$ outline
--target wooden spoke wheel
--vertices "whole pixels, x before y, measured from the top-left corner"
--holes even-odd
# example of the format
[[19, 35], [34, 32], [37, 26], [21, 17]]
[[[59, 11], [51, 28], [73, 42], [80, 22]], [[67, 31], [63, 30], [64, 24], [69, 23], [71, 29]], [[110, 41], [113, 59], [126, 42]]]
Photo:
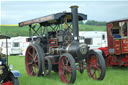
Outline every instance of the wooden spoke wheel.
[[38, 45], [34, 44], [32, 45], [30, 45], [27, 49], [25, 59], [25, 63], [27, 74], [31, 76], [38, 76], [42, 75], [42, 65], [45, 65], [43, 64], [42, 64], [44, 59], [43, 58], [42, 50]]
[[70, 53], [66, 53], [64, 54], [60, 57], [59, 64], [59, 74], [62, 82], [67, 83], [74, 83], [76, 79], [76, 68], [75, 61], [72, 56], [73, 55], [68, 54]]
[[93, 78], [95, 80], [103, 80], [106, 72], [106, 68], [105, 61], [102, 55], [99, 54], [93, 51], [90, 51], [87, 57], [86, 64], [87, 62], [87, 70], [89, 77]]

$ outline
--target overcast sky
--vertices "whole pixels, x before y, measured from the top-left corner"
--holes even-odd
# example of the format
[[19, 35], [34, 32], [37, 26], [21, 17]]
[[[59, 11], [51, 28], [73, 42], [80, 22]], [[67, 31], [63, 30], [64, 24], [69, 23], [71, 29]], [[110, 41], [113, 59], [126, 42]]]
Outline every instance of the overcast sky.
[[79, 0], [73, 1], [74, 0], [56, 1], [51, 0], [49, 1], [38, 1], [33, 0], [24, 1], [26, 0], [18, 1], [6, 0], [2, 0], [1, 3], [1, 19], [0, 24], [18, 24], [19, 22], [31, 19], [36, 18], [47, 15], [55, 13], [62, 12], [66, 10], [66, 11], [70, 11], [70, 8], [68, 8], [72, 5], [78, 5], [79, 7], [79, 12], [84, 13], [88, 15], [88, 20], [106, 21], [110, 21], [112, 20], [124, 18], [128, 18], [128, 1], [104, 1], [106, 0], [98, 1], [95, 0], [91, 1], [82, 1], [84, 0], [78, 1]]

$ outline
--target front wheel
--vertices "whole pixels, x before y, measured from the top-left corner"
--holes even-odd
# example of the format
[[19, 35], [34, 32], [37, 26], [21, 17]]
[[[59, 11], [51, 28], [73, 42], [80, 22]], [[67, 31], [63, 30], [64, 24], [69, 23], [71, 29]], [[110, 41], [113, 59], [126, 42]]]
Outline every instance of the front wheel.
[[93, 78], [95, 80], [103, 80], [105, 76], [106, 70], [105, 60], [104, 59], [102, 55], [96, 52], [92, 51], [90, 51], [88, 55], [86, 60], [87, 66], [87, 70], [89, 77]]
[[64, 53], [60, 58], [59, 63], [59, 74], [62, 82], [67, 83], [74, 83], [76, 79], [76, 68], [75, 61], [72, 55], [68, 53]]

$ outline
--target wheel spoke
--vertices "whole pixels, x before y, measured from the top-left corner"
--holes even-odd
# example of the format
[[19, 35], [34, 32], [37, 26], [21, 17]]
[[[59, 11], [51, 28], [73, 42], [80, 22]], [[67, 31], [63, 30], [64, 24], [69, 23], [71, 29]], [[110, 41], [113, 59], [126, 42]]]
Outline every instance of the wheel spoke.
[[66, 58], [65, 57], [66, 64], [64, 65], [68, 66], [69, 62], [70, 61]]
[[[68, 83], [69, 81], [70, 77], [69, 79], [70, 73], [68, 72], [72, 72], [70, 70], [70, 67], [67, 65], [69, 65], [69, 61], [67, 57], [64, 57], [63, 64], [65, 71], [65, 78]], [[65, 64], [64, 62], [65, 60]]]
[[66, 75], [66, 80], [68, 80], [68, 74], [66, 70], [65, 74], [66, 72], [65, 77]]
[[99, 68], [101, 67], [99, 63], [96, 64], [97, 69], [101, 69]]
[[28, 53], [31, 57], [32, 55], [29, 50]]
[[38, 60], [33, 61], [36, 63], [38, 63]]
[[101, 69], [98, 70], [99, 76], [101, 73]]
[[29, 50], [28, 55], [30, 55], [29, 58], [32, 59], [33, 58], [31, 53], [30, 52]]
[[62, 67], [63, 65], [62, 69], [64, 66], [65, 70], [66, 68], [64, 61], [64, 58], [62, 61]]
[[38, 57], [37, 52], [34, 56], [34, 60], [38, 59]]
[[96, 69], [94, 69], [93, 76], [94, 79], [96, 79]]
[[71, 69], [69, 65], [68, 67], [67, 65], [66, 70], [71, 73]]
[[35, 52], [36, 54], [35, 50], [36, 51], [33, 47], [32, 50], [32, 56], [34, 60], [35, 58]]
[[34, 64], [33, 69], [34, 73], [37, 74], [38, 70], [38, 66]]
[[92, 77], [93, 79], [93, 73], [91, 68], [88, 72], [91, 78]]
[[34, 60], [34, 62], [38, 61], [38, 56], [36, 55], [33, 60]]
[[32, 56], [29, 56], [29, 60], [33, 60]]
[[35, 54], [35, 50], [36, 49], [32, 48], [32, 53]]
[[32, 65], [32, 63], [30, 61], [27, 65], [30, 66], [28, 65]]
[[34, 67], [38, 68], [38, 65], [36, 64], [34, 64]]
[[34, 73], [34, 69], [32, 67], [32, 70], [30, 74], [33, 75]]

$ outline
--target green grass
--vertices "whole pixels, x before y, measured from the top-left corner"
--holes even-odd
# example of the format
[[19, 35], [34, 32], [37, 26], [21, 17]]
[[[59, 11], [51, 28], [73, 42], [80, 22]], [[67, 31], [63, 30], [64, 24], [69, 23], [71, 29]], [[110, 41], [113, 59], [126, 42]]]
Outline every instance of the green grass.
[[79, 25], [80, 31], [106, 31], [106, 26], [94, 26], [81, 24]]
[[[118, 67], [114, 68], [107, 68], [107, 70], [106, 74], [105, 79], [101, 81], [97, 81], [92, 79], [88, 77], [86, 70], [85, 71], [83, 74], [80, 74], [78, 71], [77, 74], [76, 81], [74, 85], [128, 85], [128, 68], [122, 67]], [[66, 85], [62, 83], [59, 77], [59, 74], [57, 73], [52, 72], [50, 75], [42, 77], [32, 77], [28, 76], [25, 69], [24, 56], [9, 56], [9, 64], [12, 64], [13, 65], [15, 70], [19, 70], [21, 74], [21, 75], [20, 79], [19, 77], [20, 85]]]
[[[28, 35], [29, 31], [29, 27], [28, 26], [20, 27], [19, 27], [15, 25], [1, 25], [0, 28], [0, 34], [7, 35], [12, 37], [17, 36], [28, 36], [29, 34]], [[81, 24], [79, 25], [80, 31], [105, 31], [106, 30], [106, 26], [93, 26]]]
[[0, 34], [7, 35], [12, 37], [13, 36], [27, 36], [28, 34], [28, 29], [29, 31], [28, 26], [21, 27], [15, 26], [0, 26]]

